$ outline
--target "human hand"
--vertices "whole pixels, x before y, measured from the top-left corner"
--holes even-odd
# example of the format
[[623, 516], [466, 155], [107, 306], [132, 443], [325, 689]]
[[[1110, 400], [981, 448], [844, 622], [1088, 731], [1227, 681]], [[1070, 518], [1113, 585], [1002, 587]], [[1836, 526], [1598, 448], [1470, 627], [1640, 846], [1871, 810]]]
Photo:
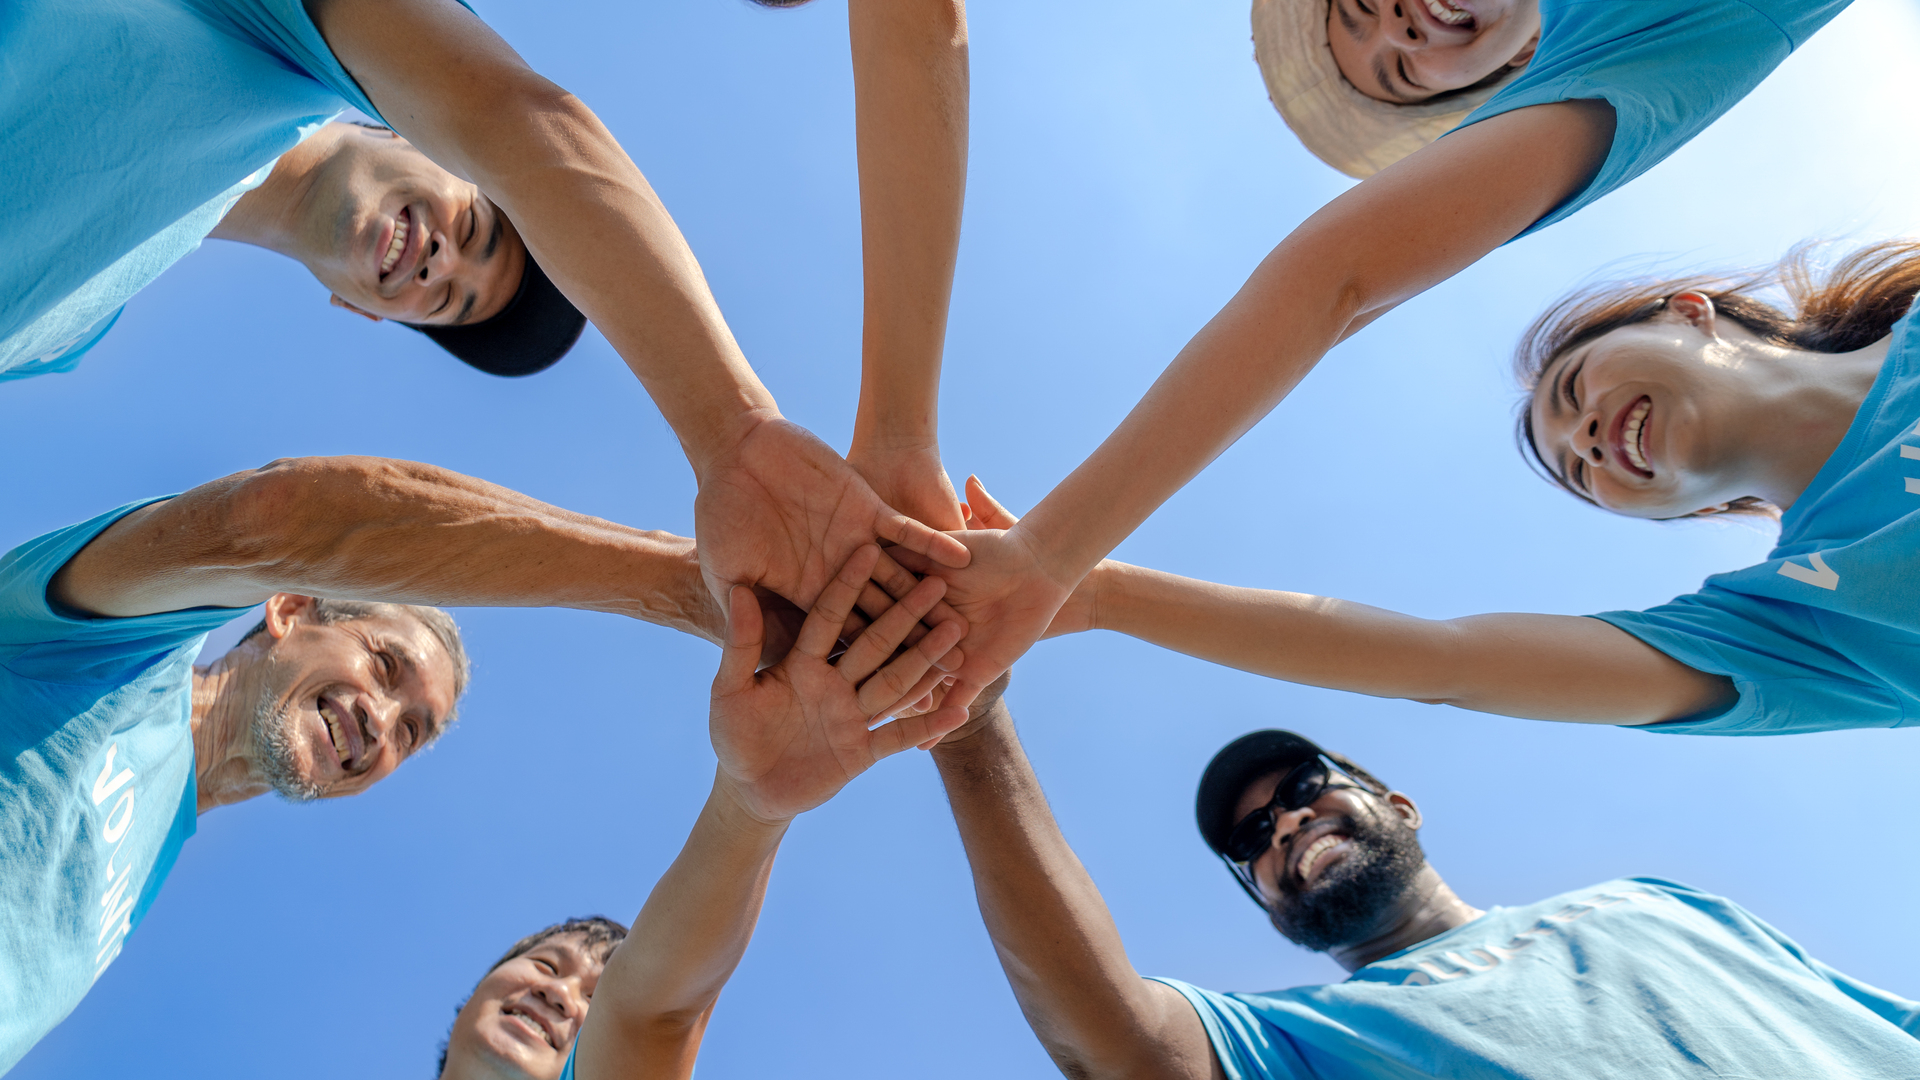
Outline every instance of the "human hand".
[[[1053, 618], [1045, 632], [1041, 635], [1042, 639], [1094, 629], [1097, 606], [1097, 585], [1100, 575], [1097, 570], [1081, 581]], [[970, 528], [1009, 530], [1020, 520], [988, 493], [977, 476], [969, 476], [965, 486], [967, 501], [964, 505]]]
[[761, 421], [724, 454], [701, 470], [694, 511], [702, 576], [714, 597], [725, 604], [732, 584], [761, 585], [809, 610], [834, 573], [860, 545], [882, 540], [928, 558], [934, 564], [957, 568], [967, 564], [968, 554], [963, 544], [889, 507], [845, 460], [806, 430], [778, 417]]
[[966, 528], [964, 509], [941, 462], [937, 444], [921, 444], [886, 446], [863, 441], [857, 437], [846, 458], [848, 463], [863, 477], [886, 504], [924, 524], [941, 531], [956, 531]]
[[767, 823], [783, 822], [824, 802], [878, 760], [912, 746], [933, 741], [966, 721], [965, 711], [957, 706], [868, 728], [869, 724], [928, 677], [934, 659], [958, 642], [964, 626], [953, 619], [936, 624], [915, 646], [888, 662], [911, 630], [935, 608], [947, 586], [938, 578], [925, 580], [873, 622], [834, 664], [827, 660], [881, 553], [874, 545], [861, 545], [821, 590], [791, 652], [779, 663], [757, 675], [753, 668], [764, 647], [762, 614], [749, 589], [731, 589], [728, 639], [711, 696], [710, 731], [724, 784], [747, 812]]

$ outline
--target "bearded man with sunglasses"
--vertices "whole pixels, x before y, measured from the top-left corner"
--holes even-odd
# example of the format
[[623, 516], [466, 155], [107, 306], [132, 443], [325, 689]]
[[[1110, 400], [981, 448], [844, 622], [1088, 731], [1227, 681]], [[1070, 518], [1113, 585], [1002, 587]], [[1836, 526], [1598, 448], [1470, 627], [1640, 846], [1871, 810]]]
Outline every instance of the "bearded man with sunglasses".
[[1304, 947], [1326, 952], [1353, 974], [1345, 982], [1260, 993], [1220, 993], [1134, 971], [1103, 899], [1057, 828], [1000, 695], [1004, 682], [980, 695], [969, 722], [933, 750], [973, 872], [981, 912], [1023, 1013], [1062, 1072], [1071, 1078], [1474, 1078], [1920, 1077], [1920, 1006], [1836, 973], [1733, 902], [1648, 877], [1614, 880], [1524, 906], [1478, 910], [1455, 895], [1420, 851], [1418, 806], [1353, 763], [1287, 731], [1256, 731], [1223, 748], [1203, 773], [1196, 805], [1202, 836], [1280, 933]]

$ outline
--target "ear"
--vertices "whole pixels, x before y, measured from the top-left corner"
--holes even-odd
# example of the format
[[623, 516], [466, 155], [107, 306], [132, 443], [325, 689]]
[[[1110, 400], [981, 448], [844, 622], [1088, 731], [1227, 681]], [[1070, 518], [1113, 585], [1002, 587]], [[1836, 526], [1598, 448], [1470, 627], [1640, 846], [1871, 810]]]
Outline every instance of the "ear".
[[264, 612], [267, 633], [276, 641], [283, 639], [298, 624], [311, 621], [315, 600], [312, 596], [284, 593], [276, 593], [266, 601]]
[[1683, 320], [1709, 337], [1717, 336], [1715, 330], [1716, 309], [1711, 299], [1701, 292], [1692, 289], [1674, 295], [1668, 299], [1666, 309], [1671, 316]]
[[342, 308], [375, 322], [384, 321], [382, 317], [364, 310], [340, 298], [336, 293], [330, 296], [330, 304], [335, 307]]
[[1402, 792], [1394, 791], [1387, 795], [1386, 800], [1389, 806], [1412, 828], [1416, 830], [1421, 827], [1423, 820], [1421, 812], [1413, 800]]

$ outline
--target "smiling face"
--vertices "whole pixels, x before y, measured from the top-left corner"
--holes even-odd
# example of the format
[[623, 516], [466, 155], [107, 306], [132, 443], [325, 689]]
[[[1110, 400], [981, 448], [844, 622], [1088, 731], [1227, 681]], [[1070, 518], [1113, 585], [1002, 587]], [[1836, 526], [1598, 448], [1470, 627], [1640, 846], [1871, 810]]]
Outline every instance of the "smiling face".
[[[1364, 940], [1410, 887], [1425, 861], [1417, 839], [1418, 811], [1404, 794], [1380, 796], [1360, 788], [1330, 786], [1310, 805], [1277, 815], [1270, 848], [1249, 867], [1276, 928], [1298, 945], [1320, 951]], [[1274, 772], [1255, 780], [1243, 791], [1234, 811], [1236, 822], [1269, 803], [1283, 774]]]
[[336, 303], [366, 315], [417, 324], [462, 325], [483, 321], [504, 307], [518, 288], [526, 262], [526, 249], [512, 223], [473, 185], [445, 171], [392, 131], [335, 124], [327, 157], [314, 171], [312, 193], [303, 206], [297, 257], [333, 292]]
[[1649, 321], [1623, 327], [1563, 353], [1546, 366], [1529, 402], [1533, 447], [1551, 472], [1571, 489], [1614, 513], [1643, 518], [1679, 517], [1752, 495], [1746, 433], [1767, 428], [1768, 417], [1747, 376], [1748, 352], [1740, 346], [1753, 336], [1729, 320], [1714, 321], [1712, 302], [1699, 293], [1680, 293], [1669, 299], [1665, 312]]
[[583, 935], [570, 933], [553, 936], [490, 971], [459, 1011], [448, 1040], [448, 1074], [513, 1078], [517, 1080], [553, 1080], [558, 1077], [583, 1022], [604, 964], [600, 950], [590, 947]]
[[456, 692], [455, 664], [433, 633], [417, 620], [406, 615], [378, 616], [321, 624], [311, 618], [311, 598], [279, 594], [269, 604], [267, 627], [274, 640], [262, 658], [251, 735], [264, 777], [281, 795], [296, 801], [347, 796], [367, 790], [438, 735], [455, 706]]
[[1327, 33], [1333, 57], [1348, 82], [1367, 96], [1395, 104], [1417, 103], [1444, 92], [1470, 87], [1507, 66], [1525, 64], [1533, 54], [1540, 27], [1537, 0], [1330, 0]]

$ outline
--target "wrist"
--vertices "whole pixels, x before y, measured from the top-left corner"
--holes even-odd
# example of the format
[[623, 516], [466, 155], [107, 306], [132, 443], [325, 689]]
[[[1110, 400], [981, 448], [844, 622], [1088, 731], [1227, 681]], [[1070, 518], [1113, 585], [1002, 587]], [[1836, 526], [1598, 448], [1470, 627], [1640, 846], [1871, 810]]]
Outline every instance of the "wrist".
[[700, 426], [699, 438], [680, 437], [683, 449], [695, 474], [697, 486], [703, 486], [710, 472], [716, 467], [738, 456], [745, 444], [768, 424], [783, 422], [784, 418], [770, 398], [755, 400], [743, 392], [735, 408], [719, 411]]
[[790, 825], [794, 815], [771, 814], [758, 805], [750, 790], [725, 772], [724, 768], [716, 768], [715, 782], [707, 807], [716, 824], [741, 837], [765, 839], [777, 842]]

